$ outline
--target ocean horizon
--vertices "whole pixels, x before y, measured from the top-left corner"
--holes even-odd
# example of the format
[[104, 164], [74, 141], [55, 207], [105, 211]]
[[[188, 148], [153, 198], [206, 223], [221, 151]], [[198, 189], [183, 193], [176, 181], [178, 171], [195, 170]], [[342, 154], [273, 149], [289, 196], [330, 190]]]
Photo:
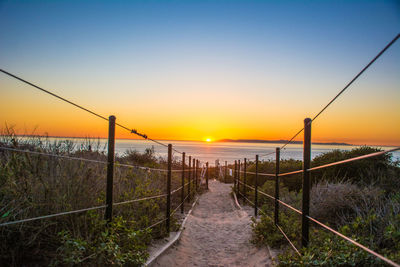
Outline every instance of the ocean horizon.
[[[255, 156], [259, 155], [261, 160], [275, 160], [275, 154], [263, 156], [262, 155], [275, 152], [276, 148], [282, 146], [282, 142], [277, 143], [245, 142], [226, 142], [216, 141], [212, 142], [194, 141], [162, 140], [167, 144], [171, 143], [174, 149], [180, 152], [185, 152], [187, 156], [192, 156], [204, 163], [208, 162], [213, 166], [216, 159], [222, 163], [226, 161], [230, 164], [239, 159], [255, 160]], [[168, 153], [166, 147], [148, 140], [126, 139], [116, 139], [115, 150], [118, 155], [122, 155], [128, 150], [135, 150], [142, 153], [149, 149], [153, 149], [156, 157], [166, 158]], [[103, 138], [81, 138], [59, 137], [49, 137], [50, 141], [72, 140], [78, 147], [90, 141], [93, 148], [103, 151], [107, 151], [107, 139]], [[311, 149], [311, 157], [314, 158], [319, 155], [329, 152], [336, 149], [344, 150], [348, 151], [355, 148], [364, 146], [362, 145], [350, 145], [313, 143]], [[289, 159], [302, 160], [303, 156], [303, 151], [302, 144], [294, 143], [289, 143], [281, 152], [281, 159]], [[391, 152], [393, 162], [400, 159], [400, 151]], [[387, 150], [394, 148], [394, 146], [377, 146], [375, 145], [371, 147]], [[178, 160], [182, 157], [179, 153], [173, 151], [173, 157]]]

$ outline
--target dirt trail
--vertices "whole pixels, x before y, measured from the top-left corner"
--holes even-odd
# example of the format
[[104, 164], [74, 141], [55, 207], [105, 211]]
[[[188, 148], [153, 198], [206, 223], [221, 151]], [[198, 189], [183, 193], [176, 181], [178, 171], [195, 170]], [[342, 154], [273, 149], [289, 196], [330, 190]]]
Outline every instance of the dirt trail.
[[231, 190], [231, 185], [225, 184], [215, 181], [210, 181], [209, 190], [201, 196], [198, 203], [195, 207], [187, 222], [179, 242], [167, 250], [163, 255], [158, 258], [152, 266], [271, 266], [272, 261], [267, 248], [258, 248], [250, 243], [252, 233], [251, 226], [251, 222], [249, 214], [251, 210], [240, 210], [236, 207], [230, 194]]

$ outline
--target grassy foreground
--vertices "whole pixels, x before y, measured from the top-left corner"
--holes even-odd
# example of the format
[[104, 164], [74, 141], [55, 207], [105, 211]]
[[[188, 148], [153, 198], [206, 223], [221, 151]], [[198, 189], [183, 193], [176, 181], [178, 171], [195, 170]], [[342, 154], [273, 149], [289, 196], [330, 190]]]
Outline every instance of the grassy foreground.
[[[320, 221], [330, 226], [364, 245], [396, 262], [400, 263], [400, 171], [399, 162], [393, 162], [389, 155], [384, 155], [333, 167], [312, 173], [312, 181], [310, 215]], [[261, 221], [254, 221], [253, 227], [254, 233], [253, 243], [264, 244], [280, 249], [279, 266], [385, 266], [384, 262], [358, 248], [347, 241], [311, 223], [309, 247], [300, 251], [303, 256], [298, 256], [289, 246], [287, 241], [278, 230], [274, 223], [274, 205], [271, 200], [259, 195], [262, 208], [267, 215], [261, 216]], [[281, 200], [301, 210], [301, 175], [281, 177], [280, 184], [280, 196]], [[280, 226], [299, 249], [300, 248], [301, 224], [301, 216], [280, 205]], [[378, 149], [367, 147], [362, 147], [348, 151], [335, 150], [316, 157], [312, 162], [312, 166], [317, 166], [378, 151]], [[281, 165], [281, 172], [295, 171], [302, 168], [302, 162], [294, 160], [282, 160]], [[261, 190], [274, 196], [276, 182], [268, 180], [262, 180], [259, 185]], [[267, 161], [260, 164], [261, 172], [274, 173], [275, 169], [275, 162]], [[254, 184], [254, 176], [248, 177], [250, 184]], [[254, 164], [247, 169], [254, 171]], [[247, 191], [250, 196], [254, 193]]]
[[[113, 210], [113, 221], [108, 226], [105, 221], [103, 208], [80, 213], [27, 222], [0, 227], [0, 266], [33, 266], [37, 265], [64, 266], [80, 265], [85, 266], [121, 265], [139, 266], [148, 258], [147, 247], [152, 239], [165, 236], [165, 222], [147, 230], [147, 227], [165, 218], [166, 197], [115, 206]], [[67, 211], [105, 205], [106, 165], [101, 163], [71, 160], [48, 156], [0, 150], [0, 223], [8, 222]], [[123, 155], [117, 156], [114, 179], [114, 203], [150, 196], [166, 193], [166, 172], [120, 166], [119, 163], [166, 169], [165, 159], [155, 157], [154, 150], [149, 149], [143, 154], [130, 150]], [[99, 141], [87, 140], [84, 144], [78, 145], [70, 141], [51, 141], [47, 138], [35, 137], [19, 138], [10, 133], [0, 137], [0, 146], [73, 157], [102, 161], [106, 161], [107, 154]], [[172, 173], [172, 190], [181, 186], [181, 173]], [[172, 210], [180, 204], [180, 192], [172, 196]], [[178, 227], [177, 221], [172, 217], [172, 231]], [[180, 168], [180, 163], [173, 161], [173, 168]]]

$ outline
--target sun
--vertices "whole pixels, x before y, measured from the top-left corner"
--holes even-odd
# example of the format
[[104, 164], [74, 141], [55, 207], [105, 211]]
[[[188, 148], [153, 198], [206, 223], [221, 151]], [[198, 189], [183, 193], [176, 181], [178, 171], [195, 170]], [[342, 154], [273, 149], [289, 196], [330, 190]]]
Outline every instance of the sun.
[[212, 141], [211, 138], [206, 138], [205, 141], [207, 142], [211, 142]]

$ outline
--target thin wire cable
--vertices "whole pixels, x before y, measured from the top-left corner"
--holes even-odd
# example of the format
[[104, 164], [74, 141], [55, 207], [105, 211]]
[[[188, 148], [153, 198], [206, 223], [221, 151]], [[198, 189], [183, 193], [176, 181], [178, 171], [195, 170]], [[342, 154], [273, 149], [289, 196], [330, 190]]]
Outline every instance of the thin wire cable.
[[168, 219], [166, 218], [165, 218], [161, 220], [143, 229], [140, 230], [147, 230], [156, 226], [162, 223]]
[[171, 191], [170, 195], [171, 193], [171, 195], [177, 192], [183, 188], [182, 186], [172, 191]]
[[99, 114], [73, 102], [66, 99], [58, 95], [40, 87], [28, 81], [21, 78], [2, 69], [0, 69], [0, 71], [7, 75], [12, 77], [33, 87], [61, 100], [70, 104], [74, 106], [92, 114], [104, 120], [108, 121], [108, 118], [105, 117]]
[[307, 171], [313, 171], [326, 168], [329, 167], [342, 164], [351, 162], [377, 156], [381, 155], [395, 151], [400, 150], [400, 147], [396, 147], [396, 148], [384, 151], [376, 152], [360, 156], [344, 160], [331, 163], [307, 169]]
[[174, 169], [170, 171], [173, 172], [180, 172], [178, 173], [185, 172], [189, 172], [188, 168], [187, 170], [186, 168], [184, 171], [181, 169]]
[[397, 41], [400, 36], [400, 34], [397, 34], [397, 35], [390, 43], [385, 46], [385, 48], [380, 51], [361, 71], [344, 87], [328, 104], [316, 115], [314, 117], [312, 120], [313, 121], [329, 107], [345, 90], [360, 76], [362, 75], [364, 71], [368, 69], [387, 49], [393, 44]]
[[242, 197], [246, 199], [248, 202], [254, 206], [255, 206], [255, 204], [247, 198], [247, 197], [240, 193]]
[[113, 202], [113, 206], [115, 206], [127, 204], [137, 202], [148, 200], [152, 199], [159, 198], [167, 196], [167, 194], [161, 194], [163, 195], [158, 195], [154, 196], [146, 197], [138, 199], [136, 199], [125, 201], [114, 203]]
[[[368, 158], [373, 157], [379, 156], [384, 154], [400, 150], [400, 147], [397, 147], [392, 149], [378, 152], [376, 152], [360, 156], [344, 160], [331, 163], [315, 167], [305, 170], [308, 171], [313, 171], [326, 168], [329, 167], [342, 164], [351, 162]], [[284, 173], [282, 173], [278, 174], [279, 177], [284, 176], [302, 173], [305, 171], [303, 170], [299, 170], [290, 172]]]
[[307, 218], [315, 223], [328, 230], [344, 239], [357, 246], [361, 248], [367, 252], [384, 261], [389, 264], [393, 266], [400, 267], [400, 265], [375, 252], [359, 243], [335, 230], [324, 224], [313, 218], [309, 216], [306, 216]]
[[[316, 119], [337, 99], [341, 94], [349, 88], [351, 84], [359, 78], [376, 60], [390, 47], [399, 39], [400, 35], [400, 34], [396, 34], [398, 35], [382, 49], [365, 67], [347, 84], [334, 98], [330, 100], [328, 104], [323, 107], [313, 118], [309, 123], [313, 122]], [[280, 148], [281, 150], [285, 148], [288, 144], [304, 130], [304, 127], [296, 133], [293, 137]]]
[[303, 212], [299, 210], [280, 200], [278, 199], [277, 201], [281, 204], [290, 209], [301, 215], [302, 213]]
[[294, 171], [283, 173], [279, 173], [278, 175], [279, 177], [291, 175], [301, 173], [303, 173], [303, 170], [296, 170], [298, 171]]
[[245, 184], [245, 186], [253, 190], [255, 190], [255, 188], [247, 184]]
[[276, 151], [264, 154], [259, 155], [259, 157], [263, 157], [277, 153], [275, 152]]
[[0, 224], [0, 227], [9, 225], [27, 222], [44, 219], [61, 216], [72, 214], [79, 213], [87, 211], [105, 208], [107, 207], [107, 205], [104, 205], [100, 206], [88, 208], [77, 210], [65, 212], [63, 212], [55, 214], [40, 216], [32, 218], [25, 219], [14, 221], [4, 223]]
[[[301, 214], [303, 213], [299, 210], [282, 201], [278, 199], [277, 200], [278, 202], [288, 208], [296, 212], [297, 213]], [[276, 198], [262, 191], [258, 190], [257, 189], [258, 193], [259, 193], [263, 195], [268, 197], [273, 200], [276, 200]]]
[[[301, 214], [303, 213], [299, 210], [282, 201], [279, 199], [276, 200], [279, 202], [281, 204], [294, 211], [297, 213]], [[258, 190], [257, 191], [257, 192], [263, 195], [268, 197], [273, 200], [275, 200], [277, 199], [276, 198], [262, 191]], [[255, 188], [251, 186], [246, 184], [245, 186], [246, 186], [251, 189], [254, 190], [255, 190]]]
[[282, 146], [280, 147], [280, 151], [281, 150], [285, 149], [286, 146], [294, 140], [294, 138], [296, 138], [304, 129], [304, 127], [296, 133], [291, 139]]
[[[104, 120], [109, 121], [109, 119], [97, 113], [82, 106], [71, 101], [52, 92], [30, 82], [0, 68], [0, 72], [2, 72], [7, 75], [14, 78], [35, 88], [41, 91], [59, 99], [78, 108], [87, 112]], [[119, 123], [114, 124], [128, 131], [133, 134], [135, 134], [165, 147], [169, 146], [163, 143], [148, 137], [146, 134], [144, 134], [137, 132], [137, 130], [129, 128]], [[181, 154], [183, 153], [175, 149], [172, 149], [176, 152]]]
[[[56, 157], [71, 160], [87, 161], [88, 162], [104, 164], [108, 164], [108, 162], [104, 161], [94, 160], [83, 158], [77, 157], [73, 157], [60, 155], [48, 153], [39, 152], [27, 150], [18, 149], [0, 146], [0, 149], [9, 151], [25, 153], [40, 155], [52, 157]], [[123, 164], [116, 162], [115, 163], [116, 166], [121, 166], [133, 168], [137, 168], [139, 169], [157, 171], [168, 172], [168, 170], [167, 169], [163, 169], [153, 168], [135, 165]], [[183, 170], [171, 170], [171, 172], [180, 172]]]
[[257, 210], [265, 216], [271, 219], [272, 221], [273, 219], [273, 218], [267, 214], [260, 208]]
[[[280, 225], [276, 225], [278, 229], [283, 235], [289, 243], [291, 246], [296, 252], [299, 256], [301, 256], [300, 252], [298, 250], [290, 240], [284, 232], [279, 226]], [[272, 221], [273, 219], [260, 208], [259, 210], [261, 214], [262, 213], [265, 216], [271, 219]]]
[[117, 167], [118, 166], [122, 166], [125, 167], [141, 169], [146, 170], [158, 171], [163, 172], [168, 172], [168, 169], [164, 169], [156, 168], [147, 167], [135, 165], [123, 164], [119, 163], [115, 163]]
[[257, 192], [272, 199], [273, 200], [275, 200], [275, 198], [264, 192], [259, 190], [257, 190]]
[[287, 236], [284, 231], [283, 231], [279, 225], [276, 225], [276, 226], [286, 239], [289, 243], [291, 246], [300, 257], [301, 255], [299, 251]]
[[[263, 173], [258, 173], [259, 176], [266, 176], [273, 177], [277, 176], [275, 174]], [[256, 174], [255, 172], [250, 172], [246, 171], [246, 175], [247, 174], [257, 175]], [[240, 171], [240, 173], [244, 173], [243, 174], [245, 173], [244, 171]]]
[[175, 214], [175, 213], [181, 206], [184, 202], [185, 200], [179, 204], [171, 213], [170, 216], [171, 214], [171, 216]]
[[96, 163], [107, 164], [107, 162], [105, 161], [94, 160], [83, 158], [66, 156], [48, 153], [39, 152], [27, 150], [17, 149], [6, 147], [4, 147], [0, 146], [0, 149], [9, 151], [26, 153], [31, 154], [41, 155], [45, 156], [61, 158], [65, 159], [74, 160], [84, 161]]
[[184, 204], [186, 200], [189, 196], [189, 194], [187, 195], [186, 196], [183, 201], [184, 202], [182, 202], [171, 212], [171, 216], [172, 215], [180, 208], [182, 204]]

